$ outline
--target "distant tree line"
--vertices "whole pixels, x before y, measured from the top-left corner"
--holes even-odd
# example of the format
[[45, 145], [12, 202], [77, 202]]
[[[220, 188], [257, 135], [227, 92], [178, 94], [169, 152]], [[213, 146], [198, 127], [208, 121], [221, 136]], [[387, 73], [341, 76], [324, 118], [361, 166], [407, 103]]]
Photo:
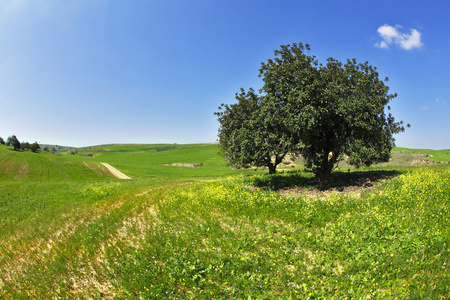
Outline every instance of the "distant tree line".
[[0, 144], [8, 146], [12, 146], [16, 151], [21, 150], [28, 150], [36, 153], [41, 149], [39, 144], [35, 141], [32, 145], [28, 142], [20, 142], [16, 136], [12, 135], [7, 138], [6, 143], [5, 141], [1, 136], [0, 139]]

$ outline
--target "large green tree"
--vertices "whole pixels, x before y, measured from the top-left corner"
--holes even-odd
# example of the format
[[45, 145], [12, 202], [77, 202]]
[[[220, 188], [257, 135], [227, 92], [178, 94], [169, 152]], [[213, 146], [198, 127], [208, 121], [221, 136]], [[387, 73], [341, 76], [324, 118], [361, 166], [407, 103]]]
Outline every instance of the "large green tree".
[[[322, 181], [328, 179], [333, 169], [343, 157], [347, 157], [350, 164], [358, 166], [388, 161], [395, 140], [393, 134], [404, 131], [403, 122], [395, 122], [394, 116], [385, 112], [390, 109], [388, 104], [397, 94], [390, 94], [384, 80], [380, 80], [376, 69], [367, 63], [357, 63], [355, 59], [349, 60], [344, 64], [330, 57], [325, 65], [320, 64], [315, 57], [305, 53], [310, 51], [309, 45], [295, 44], [291, 45], [284, 45], [274, 52], [275, 58], [261, 64], [260, 75], [264, 83], [258, 109], [262, 113], [254, 114], [247, 114], [247, 121], [253, 124], [252, 131], [262, 128], [263, 136], [268, 134], [278, 135], [280, 144], [284, 145], [284, 150], [299, 152], [304, 158], [307, 166], [315, 175], [317, 180]], [[248, 156], [252, 149], [242, 151], [243, 148], [226, 146], [222, 148], [227, 155], [239, 155]], [[220, 144], [229, 144], [228, 138], [233, 134], [221, 135], [219, 130]], [[229, 106], [228, 118], [233, 118], [234, 106]], [[244, 122], [238, 122], [232, 130], [241, 130]], [[222, 127], [224, 121], [219, 118]], [[253, 136], [260, 133], [252, 132]]]
[[296, 149], [305, 158], [306, 166], [313, 171], [319, 181], [326, 180], [337, 163], [344, 157], [348, 157], [349, 163], [358, 166], [388, 161], [395, 140], [393, 134], [404, 131], [403, 122], [396, 122], [393, 116], [385, 111], [390, 110], [388, 103], [398, 95], [389, 93], [389, 88], [384, 84], [388, 79], [380, 80], [378, 72], [367, 62], [358, 64], [354, 58], [344, 63], [330, 57], [325, 65], [319, 64], [315, 57], [305, 54], [305, 50], [310, 52], [310, 46], [301, 44], [286, 45], [275, 51], [276, 58], [261, 65], [260, 74], [264, 82], [263, 91], [268, 102], [286, 112], [291, 133], [297, 142]]

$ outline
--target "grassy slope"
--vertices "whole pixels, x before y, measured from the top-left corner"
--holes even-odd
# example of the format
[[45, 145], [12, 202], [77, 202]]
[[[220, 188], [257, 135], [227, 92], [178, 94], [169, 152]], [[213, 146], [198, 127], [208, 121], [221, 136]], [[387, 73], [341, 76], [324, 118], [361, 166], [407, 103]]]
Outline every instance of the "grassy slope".
[[[154, 153], [155, 148], [174, 145], [107, 146], [112, 151], [94, 152], [95, 158], [72, 156], [62, 157], [7, 150], [0, 147], [0, 163], [10, 169], [0, 174], [0, 236], [0, 298], [129, 298], [158, 299], [171, 297], [199, 299], [224, 298], [308, 298], [313, 297], [340, 298], [350, 295], [356, 297], [412, 298], [416, 297], [439, 298], [448, 294], [449, 278], [445, 271], [448, 255], [448, 207], [450, 176], [445, 166], [423, 169], [425, 173], [406, 175], [379, 192], [363, 194], [360, 199], [349, 197], [336, 197], [324, 202], [281, 197], [270, 191], [251, 192], [241, 186], [250, 183], [235, 179], [184, 186], [186, 181], [241, 174], [256, 174], [250, 170], [238, 171], [230, 170], [218, 156], [216, 145], [188, 147]], [[124, 181], [97, 174], [85, 166], [84, 161], [96, 165], [99, 161], [109, 163], [134, 178]], [[202, 168], [167, 167], [163, 163], [197, 162], [205, 164]], [[28, 174], [19, 172], [27, 164]], [[47, 174], [38, 171], [47, 168]]]
[[392, 150], [397, 151], [409, 151], [419, 153], [427, 154], [430, 156], [426, 159], [431, 160], [445, 162], [450, 162], [450, 149], [437, 150], [421, 149], [413, 149], [396, 147]]
[[65, 158], [45, 152], [35, 153], [28, 151], [14, 151], [7, 147], [0, 144], [0, 181], [20, 180], [21, 181], [55, 181], [78, 180], [94, 180], [100, 178], [111, 177], [98, 163], [86, 162], [84, 163], [78, 160], [74, 160]]

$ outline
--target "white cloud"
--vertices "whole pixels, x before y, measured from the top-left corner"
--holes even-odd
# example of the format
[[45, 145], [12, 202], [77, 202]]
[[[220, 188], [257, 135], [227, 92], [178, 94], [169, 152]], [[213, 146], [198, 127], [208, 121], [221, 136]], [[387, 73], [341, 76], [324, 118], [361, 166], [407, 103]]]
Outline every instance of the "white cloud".
[[382, 48], [388, 49], [389, 48], [388, 44], [384, 41], [380, 41], [382, 42], [376, 43], [376, 45], [377, 47]]
[[429, 110], [429, 106], [423, 106], [421, 109], [425, 111]]
[[410, 29], [411, 34], [401, 32], [402, 26], [398, 25], [394, 27], [387, 24], [379, 27], [378, 30], [379, 35], [384, 39], [374, 45], [378, 47], [388, 49], [389, 45], [393, 44], [403, 49], [408, 50], [415, 48], [419, 48], [423, 46], [423, 44], [421, 41], [421, 34], [418, 30], [414, 29]]

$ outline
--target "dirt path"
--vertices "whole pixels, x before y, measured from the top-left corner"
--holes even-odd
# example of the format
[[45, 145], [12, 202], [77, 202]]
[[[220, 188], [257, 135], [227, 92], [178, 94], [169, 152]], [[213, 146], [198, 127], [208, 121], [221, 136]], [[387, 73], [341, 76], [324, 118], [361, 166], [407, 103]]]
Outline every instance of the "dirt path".
[[132, 178], [124, 174], [115, 168], [110, 165], [106, 163], [100, 163], [105, 166], [111, 174], [117, 178], [122, 179], [130, 179]]

